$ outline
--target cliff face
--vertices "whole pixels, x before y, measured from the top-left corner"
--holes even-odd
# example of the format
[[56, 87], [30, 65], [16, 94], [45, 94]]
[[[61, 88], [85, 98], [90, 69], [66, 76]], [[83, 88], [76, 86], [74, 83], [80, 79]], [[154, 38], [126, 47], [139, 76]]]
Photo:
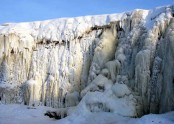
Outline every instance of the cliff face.
[[174, 110], [174, 73], [172, 72], [174, 69], [174, 55], [173, 51], [174, 45], [174, 20], [170, 6], [159, 8], [149, 11], [145, 10], [137, 10], [127, 13], [107, 15], [79, 17], [75, 18], [51, 20], [40, 22], [36, 22], [13, 24], [5, 24], [0, 27], [0, 101], [3, 103], [17, 103], [35, 106], [42, 105], [58, 108], [68, 108], [74, 106], [78, 106], [76, 112], [97, 112], [101, 111], [117, 113], [126, 116], [139, 116], [146, 113], [161, 113]]

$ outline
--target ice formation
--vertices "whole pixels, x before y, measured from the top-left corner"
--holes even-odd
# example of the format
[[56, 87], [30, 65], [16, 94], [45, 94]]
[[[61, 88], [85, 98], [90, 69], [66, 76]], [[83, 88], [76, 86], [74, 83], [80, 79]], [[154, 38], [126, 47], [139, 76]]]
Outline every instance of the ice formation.
[[91, 16], [72, 18], [64, 18], [39, 22], [19, 23], [14, 23], [4, 24], [0, 26], [0, 102], [8, 104], [12, 103], [27, 104], [25, 105], [36, 106], [43, 105], [56, 108], [61, 108], [57, 113], [63, 117], [69, 112], [69, 108], [75, 107], [71, 113], [100, 112], [107, 112], [116, 113], [120, 115], [132, 117], [139, 116], [149, 113], [161, 113], [174, 110], [174, 73], [173, 75], [174, 65], [173, 63], [174, 59], [174, 21], [171, 6], [157, 8], [153, 10], [136, 10], [129, 12], [118, 14]]

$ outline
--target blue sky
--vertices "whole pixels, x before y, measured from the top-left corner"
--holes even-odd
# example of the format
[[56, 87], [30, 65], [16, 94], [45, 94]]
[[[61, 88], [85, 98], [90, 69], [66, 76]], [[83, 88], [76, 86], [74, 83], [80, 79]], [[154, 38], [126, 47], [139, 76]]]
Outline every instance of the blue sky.
[[42, 20], [53, 19], [63, 17], [72, 17], [89, 15], [104, 14], [113, 13], [117, 13], [132, 10], [137, 8], [142, 9], [150, 9], [158, 6], [162, 6], [174, 3], [174, 0], [0, 0], [0, 23], [11, 22], [20, 22], [33, 21]]

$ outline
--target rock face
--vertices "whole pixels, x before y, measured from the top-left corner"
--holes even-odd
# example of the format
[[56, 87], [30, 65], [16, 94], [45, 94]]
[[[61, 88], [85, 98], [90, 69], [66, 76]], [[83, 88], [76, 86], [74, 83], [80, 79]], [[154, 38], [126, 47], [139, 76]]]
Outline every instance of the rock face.
[[34, 106], [43, 105], [58, 108], [67, 108], [76, 106], [76, 112], [84, 113], [87, 112], [111, 112], [126, 116], [139, 116], [148, 113], [161, 113], [174, 110], [174, 55], [174, 19], [172, 15], [171, 5], [166, 7], [158, 8], [151, 10], [137, 10], [127, 13], [107, 15], [79, 17], [75, 18], [51, 20], [47, 21], [13, 24], [5, 24], [0, 26], [0, 99], [1, 103], [16, 103]]

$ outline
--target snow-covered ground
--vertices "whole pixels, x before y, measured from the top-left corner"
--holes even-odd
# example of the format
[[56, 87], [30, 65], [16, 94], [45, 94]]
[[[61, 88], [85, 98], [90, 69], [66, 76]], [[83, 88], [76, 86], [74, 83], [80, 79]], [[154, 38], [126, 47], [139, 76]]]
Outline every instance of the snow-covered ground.
[[28, 106], [13, 104], [9, 105], [0, 105], [0, 124], [46, 124], [56, 121], [45, 116], [44, 117], [44, 113], [48, 110], [50, 110], [53, 108], [46, 107], [42, 107], [40, 106], [35, 109], [29, 109], [29, 107]]
[[165, 114], [156, 115], [154, 114], [146, 115], [141, 118], [133, 118], [123, 117], [116, 114], [104, 112], [94, 113], [89, 113], [84, 116], [85, 115], [72, 115], [60, 120], [51, 119], [43, 114], [48, 110], [55, 110], [52, 108], [40, 106], [35, 109], [29, 109], [28, 106], [14, 104], [12, 105], [0, 105], [0, 124], [174, 124], [174, 112], [170, 112]]

